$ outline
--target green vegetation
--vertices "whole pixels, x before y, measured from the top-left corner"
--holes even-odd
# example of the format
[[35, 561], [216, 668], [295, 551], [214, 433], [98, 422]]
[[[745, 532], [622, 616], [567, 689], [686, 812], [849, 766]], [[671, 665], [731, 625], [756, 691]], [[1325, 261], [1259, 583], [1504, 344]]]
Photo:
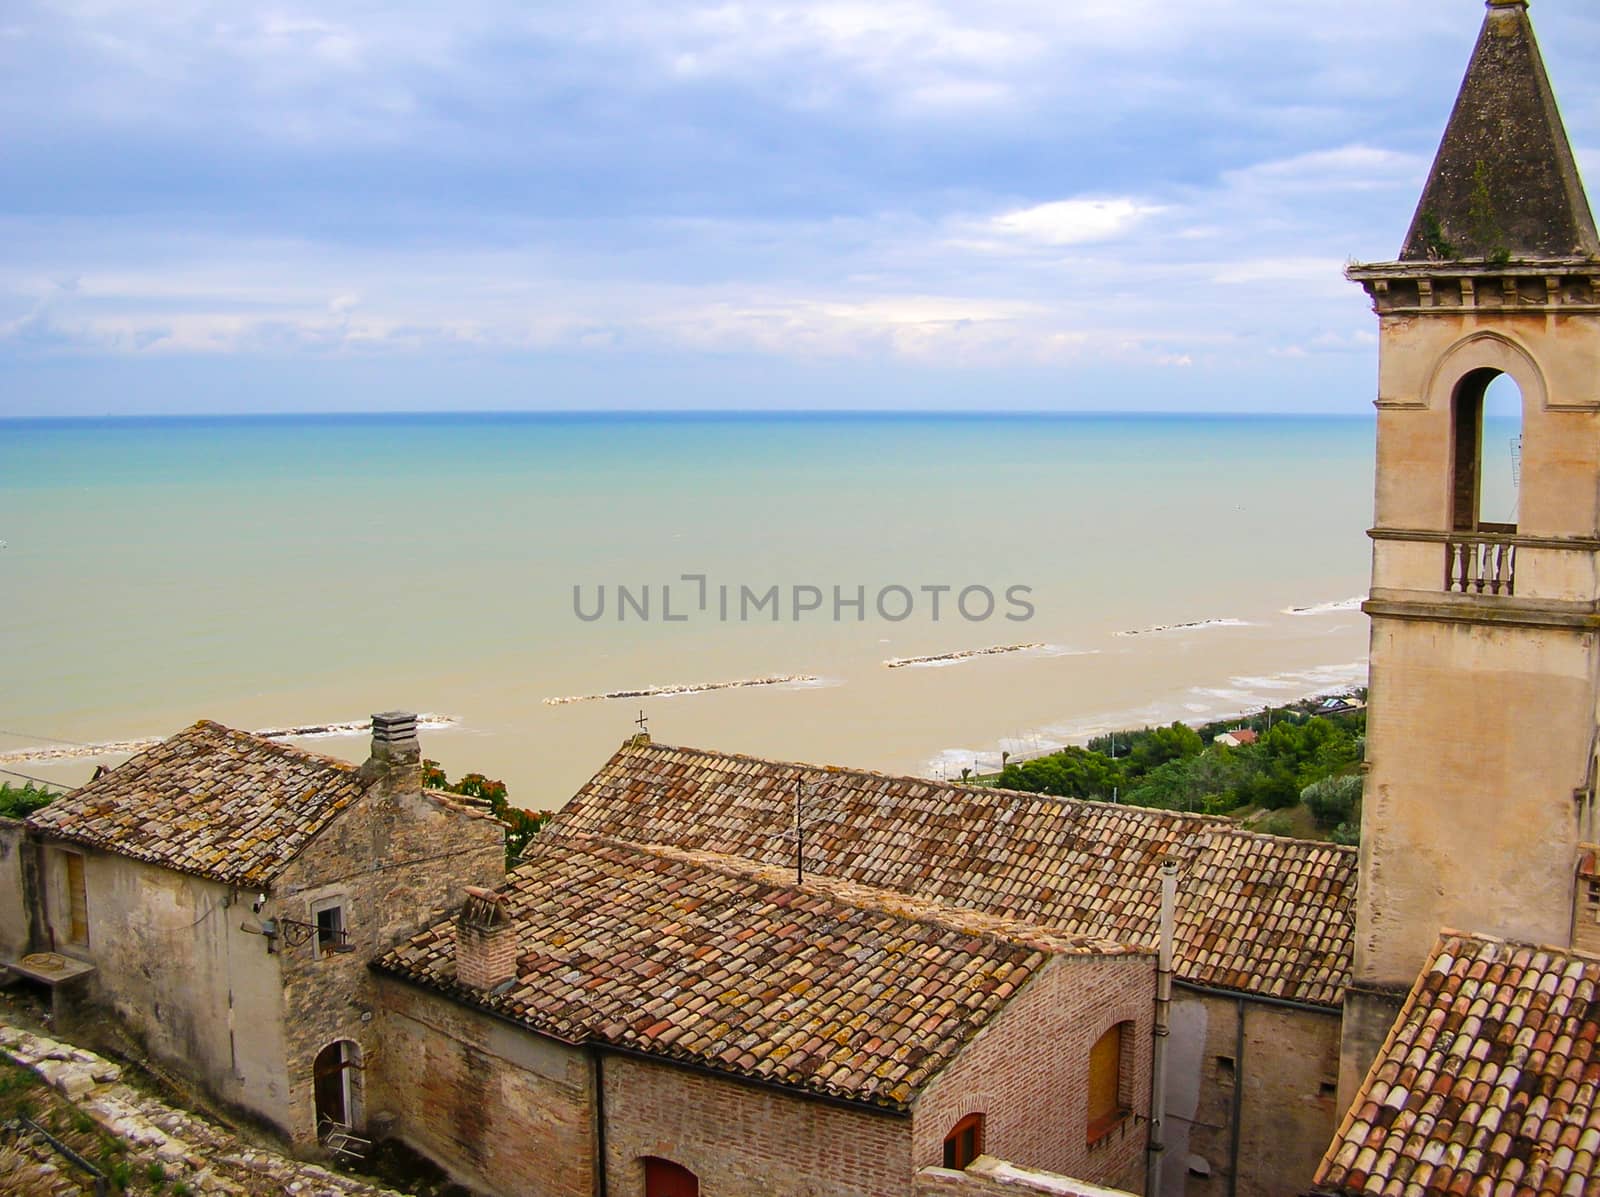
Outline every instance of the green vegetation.
[[[1120, 732], [1026, 762], [1008, 763], [995, 780], [1003, 787], [1070, 798], [1118, 801], [1130, 805], [1224, 815], [1247, 810], [1285, 811], [1304, 802], [1319, 828], [1339, 843], [1354, 843], [1358, 834], [1361, 779], [1358, 772], [1364, 749], [1365, 709], [1325, 717], [1311, 714], [1308, 703], [1268, 712], [1256, 721], [1265, 727], [1254, 742], [1233, 747], [1215, 742], [1222, 733], [1238, 729], [1240, 720], [1228, 720], [1193, 729], [1182, 724]], [[1287, 814], [1267, 819], [1262, 830], [1284, 835], [1294, 824]]]
[[24, 818], [45, 806], [60, 794], [39, 784], [28, 782], [19, 787], [5, 782], [0, 782], [0, 817]]
[[1432, 211], [1424, 211], [1420, 217], [1420, 229], [1425, 252], [1430, 260], [1451, 260], [1459, 257], [1459, 250], [1445, 237], [1440, 221]]
[[549, 819], [549, 812], [531, 811], [511, 805], [505, 782], [490, 779], [479, 773], [467, 773], [457, 782], [451, 783], [437, 761], [423, 760], [424, 787], [470, 797], [486, 803], [493, 814], [507, 825], [505, 840], [507, 867], [516, 866], [528, 843]]

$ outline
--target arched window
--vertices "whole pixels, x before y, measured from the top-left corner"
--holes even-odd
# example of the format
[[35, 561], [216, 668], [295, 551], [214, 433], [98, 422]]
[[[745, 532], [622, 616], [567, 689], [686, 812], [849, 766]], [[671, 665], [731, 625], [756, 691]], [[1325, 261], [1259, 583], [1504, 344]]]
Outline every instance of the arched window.
[[1125, 1047], [1131, 1047], [1131, 1023], [1118, 1023], [1105, 1032], [1091, 1048], [1089, 1062], [1087, 1137], [1090, 1144], [1103, 1137], [1123, 1120], [1130, 1113], [1126, 1100], [1127, 1088], [1124, 1083], [1124, 1065]]
[[669, 1160], [655, 1157], [647, 1157], [643, 1159], [645, 1179], [645, 1197], [699, 1197], [698, 1179], [695, 1174], [684, 1167]]
[[1520, 480], [1522, 393], [1513, 378], [1489, 367], [1469, 372], [1455, 387], [1452, 415], [1453, 455], [1451, 510], [1452, 531], [1516, 532]]
[[946, 1136], [943, 1147], [943, 1166], [948, 1169], [963, 1170], [984, 1152], [984, 1113], [972, 1113], [961, 1119]]

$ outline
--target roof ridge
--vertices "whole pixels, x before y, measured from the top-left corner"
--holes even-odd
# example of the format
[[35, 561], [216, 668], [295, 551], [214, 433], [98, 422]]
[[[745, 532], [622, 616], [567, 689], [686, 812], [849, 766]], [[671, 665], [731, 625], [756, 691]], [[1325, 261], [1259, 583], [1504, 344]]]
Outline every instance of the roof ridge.
[[818, 896], [845, 906], [963, 935], [975, 935], [1055, 955], [1153, 955], [1155, 949], [1099, 936], [1078, 936], [1028, 920], [1004, 918], [899, 891], [816, 873], [802, 881], [785, 880], [789, 869], [722, 853], [601, 836], [571, 835], [561, 841], [582, 848], [586, 842], [643, 852], [659, 859], [687, 864], [734, 878], [754, 881], [771, 889]]
[[1463, 940], [1510, 948], [1518, 948], [1550, 953], [1600, 965], [1600, 952], [1573, 947], [1542, 943], [1450, 928], [1443, 928], [1424, 968], [1424, 974], [1435, 963], [1447, 940]]
[[1246, 828], [1227, 816], [1179, 811], [1092, 799], [1073, 798], [995, 786], [972, 786], [946, 780], [891, 773], [852, 766], [824, 765], [763, 757], [752, 754], [692, 746], [630, 740], [623, 743], [612, 759], [635, 752], [683, 752], [767, 766], [883, 780], [906, 781], [977, 797], [997, 796], [1052, 805], [1068, 810], [1085, 807], [1097, 810], [1123, 812], [1138, 818], [1190, 827], [1197, 831], [1218, 831], [1229, 835], [1290, 843], [1315, 848], [1327, 848], [1343, 854], [1356, 855], [1356, 848], [1325, 841], [1275, 835]]

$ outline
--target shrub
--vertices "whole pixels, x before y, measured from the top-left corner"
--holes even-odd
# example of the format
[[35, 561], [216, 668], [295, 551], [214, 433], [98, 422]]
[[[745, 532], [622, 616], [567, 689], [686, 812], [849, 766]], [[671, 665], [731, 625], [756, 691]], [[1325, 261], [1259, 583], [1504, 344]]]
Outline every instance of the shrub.
[[0, 817], [24, 818], [47, 805], [59, 795], [45, 787], [28, 782], [19, 787], [0, 781]]
[[1321, 828], [1332, 828], [1348, 822], [1361, 798], [1363, 785], [1362, 778], [1356, 774], [1346, 774], [1323, 779], [1306, 786], [1300, 795]]

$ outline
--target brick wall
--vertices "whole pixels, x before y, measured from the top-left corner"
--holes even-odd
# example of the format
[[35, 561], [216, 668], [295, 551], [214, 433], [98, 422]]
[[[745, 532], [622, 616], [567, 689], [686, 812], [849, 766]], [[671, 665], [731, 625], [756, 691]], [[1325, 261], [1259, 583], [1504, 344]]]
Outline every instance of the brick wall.
[[845, 1108], [631, 1057], [608, 1055], [604, 1062], [608, 1197], [643, 1197], [644, 1157], [668, 1158], [695, 1173], [706, 1196], [737, 1194], [741, 1197], [906, 1197], [913, 1187], [910, 1119]]
[[[320, 952], [309, 942], [296, 946], [280, 940], [289, 1088], [289, 1131], [294, 1142], [308, 1142], [315, 1136], [316, 1120], [312, 1071], [318, 1053], [332, 1042], [353, 1042], [362, 1067], [351, 1073], [352, 1121], [360, 1127], [371, 1103], [366, 1091], [377, 1043], [372, 1015], [375, 1004], [368, 962], [406, 936], [444, 917], [464, 900], [466, 885], [497, 886], [505, 877], [501, 824], [447, 808], [422, 795], [419, 775], [410, 770], [395, 787], [380, 779], [359, 801], [340, 815], [281, 875], [262, 917], [283, 916], [314, 925], [318, 906], [339, 903], [353, 952]], [[415, 790], [403, 783], [409, 777], [419, 778]]]
[[[1151, 1033], [1154, 1003], [1154, 960], [1144, 955], [1104, 958], [1059, 957], [1027, 983], [924, 1092], [914, 1106], [914, 1164], [918, 1167], [941, 1164], [944, 1137], [959, 1119], [975, 1111], [985, 1113], [985, 1152], [1019, 1165], [1070, 1175], [1096, 1184], [1142, 1188], [1149, 1102]], [[1087, 1095], [1089, 1050], [1104, 1032], [1123, 1021], [1134, 1025], [1124, 1037], [1122, 1072], [1128, 1119], [1093, 1144], [1088, 1143]]]
[[369, 1111], [382, 1124], [392, 1124], [392, 1134], [443, 1167], [456, 1181], [494, 1197], [592, 1197], [591, 1065], [584, 1053], [399, 981], [376, 977], [382, 1055], [369, 1084]]

